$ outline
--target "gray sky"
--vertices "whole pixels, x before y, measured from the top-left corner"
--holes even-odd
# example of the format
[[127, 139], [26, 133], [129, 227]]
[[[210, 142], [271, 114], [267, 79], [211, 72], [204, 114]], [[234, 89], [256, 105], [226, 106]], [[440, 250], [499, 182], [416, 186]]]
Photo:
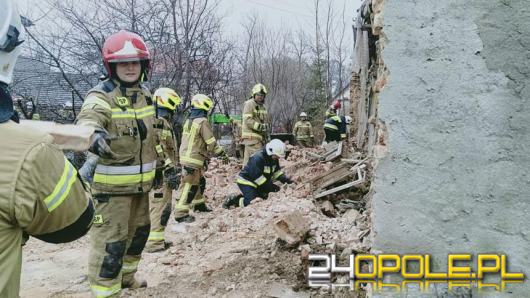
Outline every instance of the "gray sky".
[[[241, 24], [249, 14], [257, 13], [264, 19], [266, 23], [284, 27], [285, 26], [294, 29], [304, 29], [309, 32], [313, 32], [314, 24], [314, 0], [221, 0], [220, 5], [221, 10], [220, 14], [226, 16], [224, 21], [227, 31], [230, 33], [236, 35], [242, 31]], [[356, 9], [360, 6], [361, 0], [321, 0], [321, 6], [325, 8], [326, 2], [331, 1], [339, 19], [342, 17], [343, 8], [346, 7], [345, 12], [345, 17], [348, 27], [351, 28], [352, 19], [356, 14]], [[29, 8], [34, 7], [42, 0], [17, 0], [21, 13], [27, 12]], [[85, 0], [78, 0], [80, 6]], [[325, 9], [320, 9], [323, 15], [325, 13]], [[351, 34], [351, 29], [346, 32]]]
[[[267, 23], [279, 26], [286, 26], [295, 29], [304, 29], [313, 32], [314, 24], [314, 0], [221, 0], [221, 6], [227, 10], [225, 22], [229, 31], [236, 33], [241, 32], [241, 22], [245, 20], [246, 16], [258, 13]], [[357, 8], [361, 5], [361, 0], [321, 0], [321, 15], [325, 12], [324, 8], [327, 1], [332, 1], [333, 9], [336, 13], [338, 18], [342, 18], [342, 10], [346, 11], [344, 15], [347, 25], [351, 28], [352, 20], [356, 13]]]

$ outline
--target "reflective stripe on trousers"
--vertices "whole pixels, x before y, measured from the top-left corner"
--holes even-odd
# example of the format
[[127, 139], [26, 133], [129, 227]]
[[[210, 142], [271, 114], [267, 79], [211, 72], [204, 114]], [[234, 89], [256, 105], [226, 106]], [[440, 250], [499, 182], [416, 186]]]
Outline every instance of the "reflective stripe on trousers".
[[150, 231], [148, 239], [148, 241], [164, 241], [165, 239], [164, 233], [164, 229], [163, 229], [159, 231]]
[[92, 292], [95, 297], [98, 298], [108, 297], [116, 294], [120, 292], [121, 288], [121, 283], [117, 284], [112, 286], [113, 287], [108, 287], [93, 285], [90, 286]]

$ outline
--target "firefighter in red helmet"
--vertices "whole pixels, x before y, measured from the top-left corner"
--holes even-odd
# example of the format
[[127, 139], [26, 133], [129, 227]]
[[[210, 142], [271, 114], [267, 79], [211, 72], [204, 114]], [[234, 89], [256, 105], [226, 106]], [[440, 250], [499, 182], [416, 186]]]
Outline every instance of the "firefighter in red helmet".
[[77, 119], [77, 124], [96, 127], [96, 132], [89, 151], [99, 156], [92, 183], [92, 189], [96, 202], [96, 213], [93, 226], [90, 232], [89, 279], [92, 294], [96, 297], [117, 296], [122, 288], [131, 288], [146, 287], [146, 282], [134, 276], [150, 231], [149, 202], [148, 194], [151, 188], [155, 175], [157, 154], [154, 133], [155, 111], [149, 90], [141, 83], [147, 79], [150, 66], [150, 55], [144, 40], [137, 34], [123, 30], [108, 37], [103, 46], [103, 62], [108, 74], [108, 78], [89, 91]]

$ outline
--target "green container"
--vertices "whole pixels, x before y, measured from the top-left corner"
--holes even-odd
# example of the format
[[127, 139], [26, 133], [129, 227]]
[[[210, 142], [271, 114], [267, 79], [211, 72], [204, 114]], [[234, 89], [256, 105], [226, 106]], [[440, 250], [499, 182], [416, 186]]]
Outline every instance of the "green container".
[[228, 116], [224, 114], [220, 113], [215, 113], [211, 115], [210, 114], [209, 120], [211, 123], [216, 124], [229, 124], [230, 122], [230, 118], [240, 121], [241, 121], [241, 115], [232, 115]]

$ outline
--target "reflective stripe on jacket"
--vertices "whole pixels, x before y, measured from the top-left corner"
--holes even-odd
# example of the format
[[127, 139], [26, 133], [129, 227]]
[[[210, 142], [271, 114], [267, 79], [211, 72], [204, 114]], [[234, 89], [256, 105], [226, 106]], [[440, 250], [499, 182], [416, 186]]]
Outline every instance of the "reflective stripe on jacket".
[[342, 122], [339, 116], [332, 116], [328, 118], [327, 118], [324, 125], [325, 137], [326, 142], [338, 141], [342, 140], [341, 139]]
[[198, 111], [192, 109], [190, 116], [184, 124], [181, 143], [179, 151], [179, 158], [182, 165], [194, 168], [200, 168], [204, 167], [204, 160], [210, 155], [220, 155], [225, 151], [222, 147], [218, 145], [213, 133], [212, 129], [205, 115], [201, 117], [194, 118], [194, 114], [199, 113]]
[[[140, 85], [128, 88], [122, 87], [117, 81], [107, 80], [98, 85], [89, 92], [84, 102], [76, 121], [80, 125], [87, 125], [106, 130], [111, 138], [110, 147], [117, 157], [112, 159], [99, 158], [93, 182], [92, 189], [95, 193], [116, 194], [130, 194], [148, 192], [151, 188], [154, 172], [153, 166], [157, 157], [154, 131], [155, 117], [155, 110], [152, 104], [151, 96], [147, 88]], [[102, 171], [102, 169], [113, 169], [109, 171]]]
[[309, 121], [305, 120], [306, 121], [300, 121], [296, 122], [296, 123], [293, 130], [293, 134], [297, 139], [301, 139], [302, 140], [312, 138], [314, 137], [311, 123]]
[[263, 149], [251, 156], [248, 162], [239, 174], [236, 180], [236, 183], [255, 187], [260, 187], [268, 183], [272, 183], [275, 179], [283, 182], [287, 180], [287, 178], [281, 169], [279, 161], [271, 158]]
[[157, 168], [164, 168], [168, 166], [174, 166], [178, 161], [178, 155], [176, 149], [177, 148], [172, 128], [167, 120], [163, 118], [157, 118], [155, 123], [155, 128], [156, 144], [155, 149], [157, 153]]
[[270, 123], [267, 110], [265, 106], [257, 103], [254, 99], [248, 99], [244, 104], [242, 119], [242, 134], [241, 136], [242, 140], [257, 140], [262, 141], [267, 133], [259, 129], [262, 124], [268, 124]]

